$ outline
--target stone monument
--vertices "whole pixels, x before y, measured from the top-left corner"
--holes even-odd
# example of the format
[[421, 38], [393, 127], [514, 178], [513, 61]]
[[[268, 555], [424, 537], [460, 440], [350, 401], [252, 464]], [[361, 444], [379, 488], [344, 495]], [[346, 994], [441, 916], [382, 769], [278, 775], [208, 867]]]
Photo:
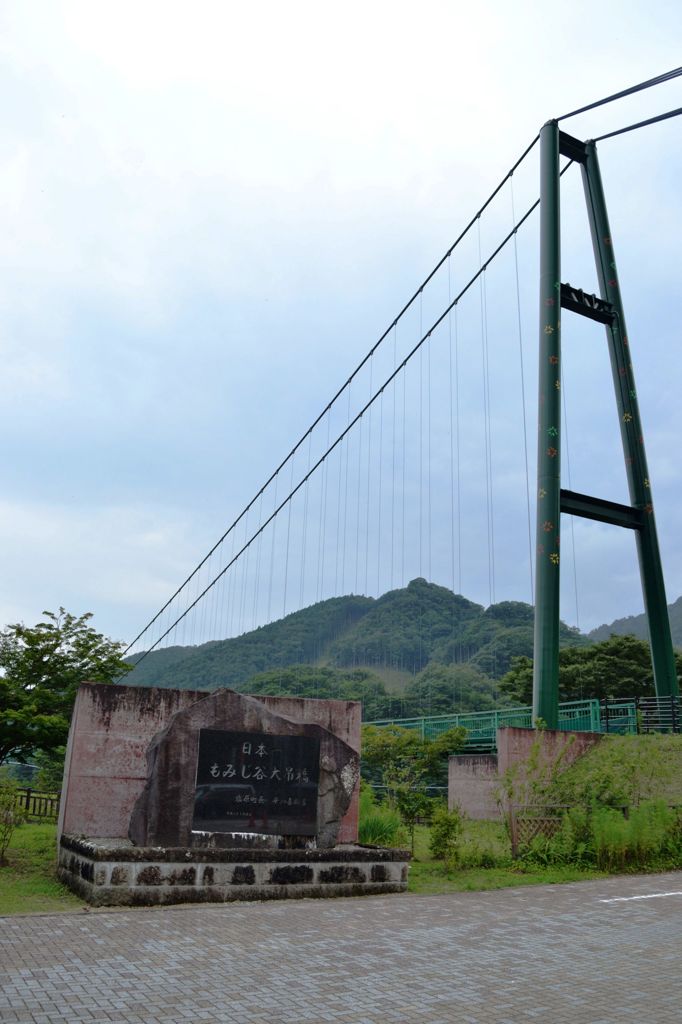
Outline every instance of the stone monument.
[[164, 903], [343, 895], [405, 890], [407, 878], [407, 852], [357, 845], [360, 706], [357, 702], [246, 696], [230, 690], [186, 691], [84, 684], [79, 690], [69, 737], [59, 829], [59, 877], [92, 903], [100, 905]]

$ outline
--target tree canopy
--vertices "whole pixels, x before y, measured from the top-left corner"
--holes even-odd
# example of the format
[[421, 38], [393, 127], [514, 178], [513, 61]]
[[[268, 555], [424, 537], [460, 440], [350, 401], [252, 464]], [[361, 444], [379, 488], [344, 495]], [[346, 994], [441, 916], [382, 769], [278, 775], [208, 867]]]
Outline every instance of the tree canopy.
[[466, 740], [466, 730], [461, 727], [450, 728], [433, 740], [424, 740], [418, 731], [396, 725], [382, 726], [365, 725], [362, 729], [362, 764], [365, 775], [378, 774], [390, 798], [394, 798], [401, 788], [414, 788], [420, 784], [442, 783], [448, 756], [461, 750]]
[[34, 626], [19, 624], [8, 625], [0, 635], [0, 762], [11, 755], [21, 760], [37, 750], [50, 751], [66, 743], [72, 708], [78, 687], [82, 682], [111, 683], [130, 669], [122, 657], [123, 644], [110, 640], [88, 625], [92, 613], [74, 616], [61, 607], [57, 613], [43, 612], [45, 618]]
[[[559, 651], [559, 701], [566, 701], [593, 698], [630, 698], [655, 695], [649, 643], [630, 635], [620, 636], [613, 635], [608, 640], [582, 647], [567, 647]], [[528, 657], [512, 658], [512, 667], [500, 683], [500, 690], [509, 697], [525, 705], [532, 702], [533, 661]], [[678, 675], [682, 667], [679, 653], [677, 659]]]

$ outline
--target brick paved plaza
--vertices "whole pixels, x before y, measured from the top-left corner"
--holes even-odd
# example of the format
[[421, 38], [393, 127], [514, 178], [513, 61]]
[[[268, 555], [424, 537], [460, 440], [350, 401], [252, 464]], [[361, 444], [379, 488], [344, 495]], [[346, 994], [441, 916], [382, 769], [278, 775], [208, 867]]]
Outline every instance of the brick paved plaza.
[[0, 1020], [4, 1024], [74, 1022], [109, 1024], [176, 1024], [187, 1021], [207, 1021], [213, 1024], [323, 1024], [382, 1024], [386, 1022], [488, 1024], [623, 1024], [672, 1024], [682, 1018], [682, 982], [678, 963], [682, 939], [682, 874], [671, 874], [445, 896], [383, 896], [355, 899], [219, 905], [38, 915], [0, 919]]

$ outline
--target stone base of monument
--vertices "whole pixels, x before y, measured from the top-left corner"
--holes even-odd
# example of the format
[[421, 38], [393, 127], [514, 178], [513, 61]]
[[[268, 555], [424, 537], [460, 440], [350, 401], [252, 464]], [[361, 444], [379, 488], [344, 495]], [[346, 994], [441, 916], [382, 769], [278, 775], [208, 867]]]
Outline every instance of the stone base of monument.
[[83, 838], [64, 834], [60, 840], [58, 871], [59, 879], [93, 906], [128, 906], [312, 897], [317, 898], [405, 892], [410, 855], [408, 851], [356, 845], [341, 845], [328, 849], [261, 849], [198, 847], [138, 847], [125, 840]]

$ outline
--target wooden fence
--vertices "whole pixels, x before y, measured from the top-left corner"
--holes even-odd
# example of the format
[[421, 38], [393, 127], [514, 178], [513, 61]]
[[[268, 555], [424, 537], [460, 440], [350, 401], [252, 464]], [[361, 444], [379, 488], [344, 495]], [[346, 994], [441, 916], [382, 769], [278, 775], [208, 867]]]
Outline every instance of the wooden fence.
[[37, 791], [31, 788], [18, 788], [17, 793], [17, 805], [28, 820], [35, 820], [56, 821], [59, 813], [60, 794], [48, 793]]

